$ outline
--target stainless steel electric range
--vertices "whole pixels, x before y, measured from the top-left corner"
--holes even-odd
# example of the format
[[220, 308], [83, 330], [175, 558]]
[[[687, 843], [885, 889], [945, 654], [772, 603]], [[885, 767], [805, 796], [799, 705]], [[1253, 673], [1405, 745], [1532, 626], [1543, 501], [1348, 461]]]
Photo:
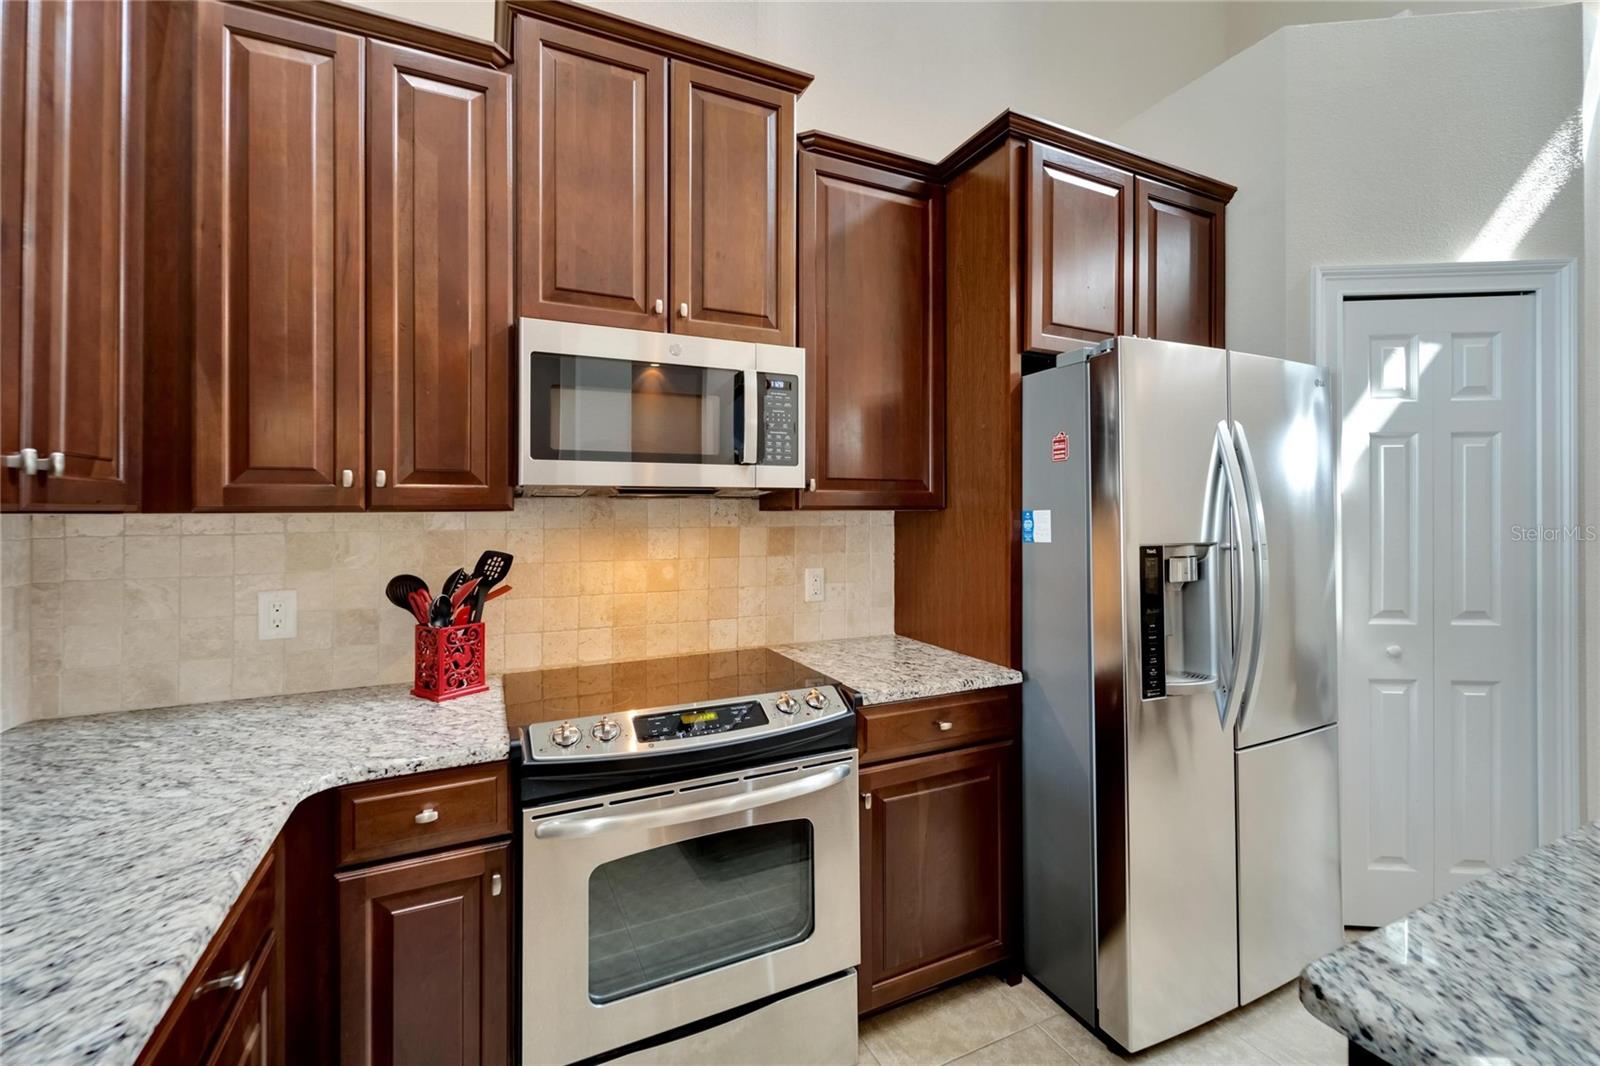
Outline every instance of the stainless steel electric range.
[[856, 724], [851, 694], [822, 675], [774, 652], [760, 649], [506, 675], [504, 683], [519, 797], [522, 904], [521, 1046], [523, 1063], [628, 1062], [853, 1063], [857, 1054], [855, 967], [859, 960], [859, 907]]

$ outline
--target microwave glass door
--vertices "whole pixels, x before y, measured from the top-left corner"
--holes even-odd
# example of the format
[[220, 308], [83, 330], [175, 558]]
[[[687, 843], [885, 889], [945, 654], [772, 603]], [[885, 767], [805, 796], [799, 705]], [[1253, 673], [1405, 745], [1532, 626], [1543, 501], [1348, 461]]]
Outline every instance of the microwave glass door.
[[534, 351], [529, 362], [528, 450], [534, 460], [651, 463], [724, 466], [738, 463], [743, 441], [744, 374], [734, 369], [550, 353]]
[[793, 820], [734, 829], [626, 855], [595, 868], [589, 881], [589, 998], [601, 1005], [801, 942], [810, 935], [815, 923], [813, 895], [814, 864], [813, 829], [810, 820]]

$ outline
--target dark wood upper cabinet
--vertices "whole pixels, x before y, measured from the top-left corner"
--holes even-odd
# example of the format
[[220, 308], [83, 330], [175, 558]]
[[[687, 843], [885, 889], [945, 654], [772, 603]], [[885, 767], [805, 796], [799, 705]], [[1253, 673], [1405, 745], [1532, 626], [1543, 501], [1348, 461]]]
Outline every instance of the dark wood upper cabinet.
[[1134, 178], [1130, 172], [1037, 141], [1029, 143], [1026, 179], [1026, 348], [1043, 352], [1067, 351], [1132, 329], [1133, 284]]
[[1169, 341], [1220, 347], [1225, 344], [1224, 301], [1225, 266], [1223, 214], [1226, 206], [1219, 200], [1142, 177], [1136, 182], [1138, 248], [1136, 260], [1137, 288], [1137, 334]]
[[233, 5], [202, 4], [197, 48], [195, 149], [197, 210], [194, 502], [198, 509], [360, 509], [365, 499], [364, 247], [363, 40], [354, 35]]
[[371, 483], [369, 502], [373, 508], [502, 508], [510, 506], [509, 453], [512, 258], [509, 75], [482, 66], [383, 43], [369, 43], [367, 56], [369, 220], [369, 320]]
[[1015, 743], [1007, 742], [892, 762], [861, 770], [862, 958], [857, 981], [861, 1011], [874, 1010], [981, 967], [1003, 960], [1010, 951], [1015, 831]]
[[3, 504], [26, 510], [127, 510], [138, 505], [141, 401], [141, 331], [142, 147], [141, 88], [143, 37], [137, 3], [78, 3], [32, 0], [5, 4], [0, 24], [0, 222], [0, 382], [4, 453]]
[[640, 329], [665, 330], [667, 252], [666, 101], [667, 60], [659, 54], [525, 16], [515, 19], [518, 100], [516, 149], [519, 196], [520, 263], [518, 312], [525, 316]]
[[945, 505], [945, 429], [943, 188], [929, 177], [930, 164], [822, 135], [805, 134], [799, 156], [799, 343], [807, 352], [806, 468], [815, 485], [809, 491], [767, 494], [765, 508], [936, 508]]
[[794, 93], [680, 61], [671, 65], [671, 226], [672, 332], [785, 345], [794, 344]]
[[503, 1065], [509, 1058], [510, 951], [510, 886], [509, 844], [500, 842], [338, 874], [339, 916], [341, 1061], [351, 1066], [430, 1066], [441, 1063]]

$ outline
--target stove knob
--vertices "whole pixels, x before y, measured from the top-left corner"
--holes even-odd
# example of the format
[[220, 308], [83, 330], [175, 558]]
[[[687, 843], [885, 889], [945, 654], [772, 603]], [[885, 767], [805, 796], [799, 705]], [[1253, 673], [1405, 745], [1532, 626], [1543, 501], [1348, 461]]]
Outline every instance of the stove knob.
[[593, 727], [591, 731], [593, 737], [597, 740], [604, 743], [614, 740], [620, 735], [620, 727], [615, 721], [603, 716]]
[[826, 706], [827, 702], [826, 698], [817, 688], [813, 688], [804, 696], [804, 701], [810, 708], [819, 710]]
[[776, 698], [775, 702], [777, 709], [785, 714], [794, 714], [798, 707], [798, 702], [792, 695], [787, 692], [783, 692]]
[[550, 736], [551, 741], [559, 747], [566, 748], [571, 747], [581, 740], [583, 731], [569, 722], [564, 722], [552, 730]]

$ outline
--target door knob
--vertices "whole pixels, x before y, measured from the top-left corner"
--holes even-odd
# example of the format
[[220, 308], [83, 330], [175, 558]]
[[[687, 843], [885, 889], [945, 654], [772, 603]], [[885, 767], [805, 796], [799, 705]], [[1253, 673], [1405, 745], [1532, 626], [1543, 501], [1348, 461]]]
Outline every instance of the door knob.
[[1386, 647], [1385, 652], [1390, 658], [1397, 659], [1401, 656], [1402, 652], [1401, 646], [1396, 644], [1391, 644]]

